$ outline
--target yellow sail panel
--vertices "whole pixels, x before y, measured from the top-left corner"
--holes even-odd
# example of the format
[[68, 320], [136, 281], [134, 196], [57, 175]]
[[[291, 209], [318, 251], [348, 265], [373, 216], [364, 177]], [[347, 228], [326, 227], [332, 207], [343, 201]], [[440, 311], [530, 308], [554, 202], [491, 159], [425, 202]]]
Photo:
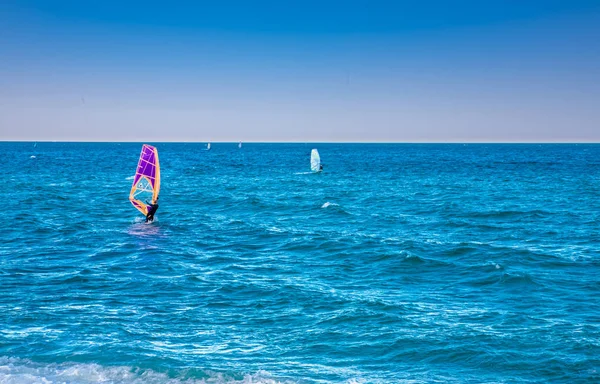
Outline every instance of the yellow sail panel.
[[129, 198], [134, 207], [139, 210], [142, 214], [147, 215], [148, 211], [148, 206], [146, 202], [155, 202], [158, 197], [160, 189], [160, 170], [158, 152], [156, 148], [152, 146], [144, 144], [140, 155]]

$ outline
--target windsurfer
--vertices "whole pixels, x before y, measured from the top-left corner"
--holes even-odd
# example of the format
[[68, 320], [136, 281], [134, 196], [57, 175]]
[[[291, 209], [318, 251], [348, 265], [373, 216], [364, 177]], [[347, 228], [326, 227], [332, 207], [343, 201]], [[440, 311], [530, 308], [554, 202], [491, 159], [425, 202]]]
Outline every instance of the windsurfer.
[[146, 216], [146, 222], [151, 222], [154, 220], [154, 216], [159, 207], [158, 202], [158, 198], [157, 196], [155, 201], [154, 199], [150, 204], [147, 200], [146, 202], [148, 205], [148, 212]]

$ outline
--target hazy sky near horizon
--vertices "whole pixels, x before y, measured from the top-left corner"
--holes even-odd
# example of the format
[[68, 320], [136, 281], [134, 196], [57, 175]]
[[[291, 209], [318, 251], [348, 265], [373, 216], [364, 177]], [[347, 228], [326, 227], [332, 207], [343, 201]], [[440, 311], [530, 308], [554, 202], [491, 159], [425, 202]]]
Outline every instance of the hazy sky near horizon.
[[5, 1], [0, 4], [0, 140], [196, 141], [428, 141], [443, 142], [502, 141], [600, 141], [600, 2], [579, 0], [401, 1], [172, 1]]

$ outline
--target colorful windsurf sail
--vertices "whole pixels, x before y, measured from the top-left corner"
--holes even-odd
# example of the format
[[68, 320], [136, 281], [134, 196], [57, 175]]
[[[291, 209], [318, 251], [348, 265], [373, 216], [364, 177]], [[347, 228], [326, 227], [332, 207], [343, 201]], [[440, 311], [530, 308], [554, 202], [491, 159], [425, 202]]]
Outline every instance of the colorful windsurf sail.
[[156, 148], [150, 145], [144, 144], [140, 155], [129, 198], [134, 207], [138, 209], [142, 214], [147, 215], [148, 211], [148, 206], [146, 202], [154, 202], [158, 197], [160, 189], [160, 171], [158, 153]]

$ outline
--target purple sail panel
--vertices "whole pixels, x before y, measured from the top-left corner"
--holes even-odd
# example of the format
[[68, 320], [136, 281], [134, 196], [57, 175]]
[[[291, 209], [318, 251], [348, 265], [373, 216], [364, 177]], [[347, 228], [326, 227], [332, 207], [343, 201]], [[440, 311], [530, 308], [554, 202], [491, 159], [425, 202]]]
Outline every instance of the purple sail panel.
[[137, 183], [142, 176], [146, 176], [149, 180], [153, 188], [155, 187], [156, 163], [155, 148], [151, 146], [144, 144], [142, 150], [138, 164], [137, 170], [134, 179], [133, 185], [137, 184]]

